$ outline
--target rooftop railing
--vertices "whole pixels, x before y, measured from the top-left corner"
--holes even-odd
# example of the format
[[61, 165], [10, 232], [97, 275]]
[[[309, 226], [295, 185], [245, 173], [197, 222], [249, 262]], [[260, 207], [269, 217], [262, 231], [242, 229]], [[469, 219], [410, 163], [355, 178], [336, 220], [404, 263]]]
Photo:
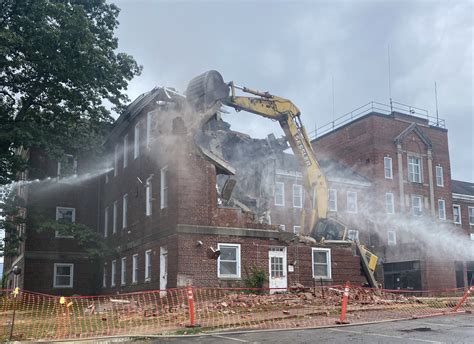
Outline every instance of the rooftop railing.
[[428, 110], [423, 109], [397, 102], [392, 101], [390, 105], [372, 101], [349, 112], [320, 127], [317, 128], [313, 131], [309, 132], [309, 136], [312, 140], [324, 135], [351, 122], [356, 119], [371, 113], [376, 113], [386, 115], [391, 115], [395, 113], [403, 114], [426, 120], [428, 125], [443, 128], [445, 128], [445, 120], [440, 118], [434, 117], [429, 115]]

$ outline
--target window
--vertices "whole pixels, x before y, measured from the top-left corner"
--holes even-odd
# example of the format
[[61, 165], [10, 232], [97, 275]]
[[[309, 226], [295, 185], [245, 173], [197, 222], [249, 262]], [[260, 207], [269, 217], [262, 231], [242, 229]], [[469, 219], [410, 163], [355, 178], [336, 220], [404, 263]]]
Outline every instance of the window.
[[118, 175], [118, 152], [119, 148], [117, 143], [115, 146], [114, 153], [114, 177]]
[[115, 287], [116, 273], [116, 260], [113, 260], [111, 263], [111, 287]]
[[152, 126], [153, 112], [152, 114], [151, 112], [147, 114], [146, 129], [146, 145], [148, 148], [150, 147], [151, 139]]
[[150, 176], [146, 181], [146, 216], [150, 216], [152, 213], [152, 176]]
[[218, 259], [218, 278], [241, 278], [240, 269], [240, 244], [218, 244], [218, 249], [221, 253]]
[[135, 126], [134, 131], [134, 159], [138, 158], [138, 157], [140, 153], [140, 129], [139, 124], [138, 122]]
[[347, 194], [347, 212], [352, 213], [357, 213], [358, 210], [357, 205], [357, 192], [352, 192], [348, 191]]
[[422, 182], [421, 175], [421, 158], [413, 156], [409, 156], [408, 159], [409, 180], [411, 182], [420, 183]]
[[303, 204], [303, 190], [302, 185], [293, 184], [293, 207], [298, 208], [302, 208]]
[[474, 207], [468, 207], [469, 220], [469, 224], [472, 225], [474, 225]]
[[106, 266], [104, 263], [103, 270], [103, 279], [102, 284], [103, 288], [106, 288], [107, 286], [107, 273]]
[[453, 219], [455, 224], [461, 224], [462, 220], [461, 219], [461, 209], [460, 205], [453, 205]]
[[393, 179], [392, 161], [392, 158], [388, 157], [384, 157], [384, 169], [385, 179]]
[[293, 227], [293, 231], [295, 234], [299, 234], [301, 230], [301, 226], [296, 225], [294, 226]]
[[[75, 222], [75, 208], [60, 207], [56, 207], [56, 221], [63, 223], [70, 224]], [[55, 237], [58, 238], [73, 238], [73, 236], [72, 235], [62, 234], [57, 231], [55, 232]]]
[[348, 232], [347, 238], [350, 240], [354, 241], [358, 241], [359, 239], [359, 230], [355, 229], [349, 229]]
[[117, 223], [117, 201], [114, 201], [113, 204], [113, 233], [116, 233]]
[[314, 279], [331, 279], [332, 275], [331, 274], [331, 250], [327, 248], [312, 248], [312, 271]]
[[160, 174], [160, 209], [162, 209], [167, 208], [168, 204], [168, 167], [165, 167], [161, 169]]
[[137, 283], [138, 281], [138, 254], [134, 254], [132, 258], [132, 283]]
[[446, 220], [446, 213], [445, 204], [445, 200], [440, 199], [439, 201], [438, 199], [438, 207], [439, 219], [444, 220]]
[[73, 286], [73, 282], [74, 264], [56, 263], [54, 265], [54, 274], [53, 287], [56, 288], [72, 288]]
[[281, 231], [285, 231], [286, 230], [286, 226], [283, 224], [281, 224], [280, 223], [279, 228]]
[[393, 193], [386, 193], [386, 212], [389, 214], [394, 214], [394, 197]]
[[126, 257], [122, 257], [121, 260], [121, 285], [125, 285], [126, 283]]
[[109, 208], [107, 207], [105, 207], [104, 212], [104, 237], [107, 237], [108, 235], [108, 222], [109, 214], [108, 216], [109, 210]]
[[444, 187], [443, 169], [444, 168], [440, 166], [436, 166], [436, 178], [437, 186]]
[[334, 189], [329, 189], [329, 211], [337, 211], [337, 191]]
[[276, 182], [275, 185], [275, 205], [278, 206], [283, 206], [285, 205], [284, 192], [284, 183], [280, 182]]
[[109, 172], [105, 173], [105, 182], [106, 184], [109, 183], [109, 173], [107, 173]]
[[125, 194], [123, 197], [122, 203], [123, 207], [122, 220], [122, 228], [126, 228], [128, 225], [128, 194]]
[[421, 216], [422, 214], [422, 197], [420, 196], [412, 195], [411, 199], [412, 203], [412, 214], [416, 216]]
[[128, 165], [128, 134], [126, 134], [123, 139], [123, 168], [126, 168]]
[[396, 232], [394, 231], [389, 231], [387, 232], [388, 242], [388, 246], [395, 246], [396, 244]]
[[152, 258], [152, 252], [151, 250], [147, 250], [145, 253], [145, 281], [150, 281], [151, 279]]

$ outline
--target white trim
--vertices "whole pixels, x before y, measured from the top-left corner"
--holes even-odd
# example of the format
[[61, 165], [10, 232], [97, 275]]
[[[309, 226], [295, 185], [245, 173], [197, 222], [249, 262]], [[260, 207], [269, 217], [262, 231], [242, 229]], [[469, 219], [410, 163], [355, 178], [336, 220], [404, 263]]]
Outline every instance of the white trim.
[[113, 224], [112, 229], [113, 229], [112, 233], [115, 234], [117, 230], [117, 217], [118, 207], [118, 203], [119, 202], [115, 201], [113, 203]]
[[241, 277], [241, 246], [240, 244], [222, 243], [218, 243], [218, 250], [221, 250], [222, 247], [236, 248], [236, 274], [221, 274], [220, 272], [221, 254], [219, 257], [217, 261], [217, 270], [218, 278], [229, 278], [240, 279]]
[[169, 181], [169, 177], [168, 166], [164, 166], [160, 171], [160, 209], [164, 209], [168, 207], [168, 195], [169, 195], [168, 191], [169, 187], [168, 185]]
[[[417, 195], [411, 195], [411, 205], [412, 215], [415, 216], [422, 216], [423, 212], [423, 196]], [[415, 214], [414, 200], [415, 198], [420, 200], [419, 204], [419, 208], [420, 214]]]
[[[293, 184], [292, 190], [293, 192], [293, 208], [303, 208], [304, 199], [303, 198], [303, 186], [299, 184]], [[300, 199], [300, 203], [299, 204], [295, 204], [295, 198], [298, 199], [298, 198]], [[296, 194], [296, 198], [295, 196]]]
[[[446, 203], [444, 199], [438, 199], [438, 213], [439, 219], [444, 220], [446, 220]], [[442, 207], [439, 205], [442, 204]], [[441, 212], [442, 209], [442, 214]]]
[[152, 215], [152, 176], [151, 176], [146, 179], [145, 189], [146, 187], [146, 192], [145, 203], [146, 201], [145, 208], [145, 212], [146, 216], [148, 216]]
[[297, 234], [301, 233], [301, 226], [299, 225], [294, 225], [293, 228], [293, 233]]
[[149, 148], [150, 146], [151, 140], [152, 122], [152, 118], [153, 112], [148, 112], [146, 118], [146, 147]]
[[396, 233], [395, 231], [387, 231], [387, 245], [390, 246], [395, 246], [397, 244]]
[[103, 268], [103, 274], [102, 287], [105, 288], [107, 287], [107, 272], [106, 267], [107, 267], [106, 263], [104, 263]]
[[461, 194], [456, 193], [452, 193], [452, 197], [455, 198], [459, 200], [474, 201], [474, 197], [473, 195]]
[[111, 287], [115, 287], [116, 285], [115, 281], [116, 279], [116, 260], [112, 260], [111, 263]]
[[[283, 182], [275, 182], [274, 202], [274, 205], [277, 206], [284, 206], [285, 204], [285, 183]], [[281, 186], [281, 194], [282, 202], [280, 203], [277, 202], [277, 185]]]
[[122, 198], [122, 229], [123, 229], [127, 228], [128, 224], [128, 194], [124, 194]]
[[[313, 247], [311, 251], [312, 273], [313, 279], [317, 279], [330, 280], [332, 279], [331, 258], [331, 249], [329, 248], [315, 248]], [[315, 273], [314, 268], [315, 264], [314, 257], [314, 252], [324, 252], [326, 253], [326, 257], [327, 275], [325, 276], [316, 276]], [[317, 263], [321, 265], [323, 265], [321, 263]]]
[[[407, 157], [408, 178], [408, 181], [414, 183], [423, 183], [423, 171], [422, 164], [423, 166], [423, 161], [421, 156], [412, 154], [408, 154]], [[411, 180], [410, 173], [410, 165], [414, 166], [418, 166], [418, 169], [419, 181], [413, 180]], [[413, 158], [418, 159], [418, 164], [410, 163], [410, 158]], [[413, 178], [416, 175], [413, 170]]]
[[[384, 157], [384, 175], [385, 179], [393, 179], [393, 167], [392, 158], [390, 157]], [[388, 168], [386, 165], [386, 162], [390, 163], [389, 164]], [[389, 175], [387, 175], [387, 169], [389, 170]]]
[[134, 131], [134, 159], [136, 159], [139, 157], [140, 153], [140, 124], [139, 122], [135, 124]]
[[[67, 210], [67, 211], [72, 210], [72, 222], [70, 223], [75, 223], [76, 208], [68, 207], [57, 206], [56, 209], [56, 221], [59, 221], [60, 219], [59, 217], [60, 213], [60, 209]], [[55, 231], [55, 238], [72, 238], [75, 236], [71, 235], [60, 235], [58, 231]]]
[[132, 284], [134, 284], [138, 283], [138, 254], [134, 254], [132, 257]]
[[129, 135], [127, 134], [125, 134], [123, 140], [123, 168], [126, 168], [128, 165], [128, 139]]
[[115, 144], [114, 151], [114, 176], [115, 178], [118, 174], [118, 152], [119, 148], [118, 144]]
[[[386, 211], [387, 214], [394, 214], [395, 212], [395, 207], [394, 194], [390, 192], [388, 192], [384, 195], [386, 195], [385, 199]], [[389, 198], [391, 199], [389, 203]], [[389, 206], [390, 204], [390, 208]]]
[[[453, 204], [453, 222], [456, 224], [462, 224], [462, 223], [461, 206], [457, 204]], [[455, 221], [455, 217], [454, 208], [460, 209], [459, 210], [459, 222], [457, 222]]]
[[[335, 189], [328, 189], [328, 210], [331, 211], [337, 211], [338, 208], [337, 203], [337, 190]], [[331, 207], [331, 193], [334, 197], [334, 208]]]
[[108, 206], [104, 208], [104, 234], [104, 238], [108, 236], [108, 231], [109, 213], [109, 208]]
[[126, 263], [127, 257], [122, 257], [121, 260], [121, 276], [120, 281], [121, 279], [121, 284], [122, 286], [126, 285]]
[[[474, 207], [470, 207], [469, 205], [468, 210], [468, 219], [469, 225], [474, 225], [474, 222], [471, 222], [471, 217], [474, 219]], [[473, 213], [472, 216], [471, 216], [471, 212]]]
[[[347, 191], [346, 198], [346, 209], [348, 213], [358, 213], [358, 199], [357, 192], [353, 191]], [[355, 195], [354, 202], [355, 200], [355, 210], [353, 211], [352, 212], [349, 208], [349, 199], [350, 199], [349, 195]]]
[[[74, 264], [68, 263], [54, 263], [54, 269], [53, 284], [53, 288], [73, 288], [74, 272]], [[67, 285], [60, 285], [56, 283], [57, 271], [57, 267], [70, 267], [69, 282]], [[59, 275], [62, 276], [67, 276], [65, 275]]]
[[151, 249], [145, 251], [145, 282], [147, 282], [151, 281], [152, 269], [152, 251]]
[[[444, 172], [443, 167], [438, 165], [438, 166], [435, 167], [435, 169], [436, 183], [438, 187], [444, 187]], [[441, 182], [442, 183], [438, 183], [438, 179], [439, 175], [438, 176], [438, 171], [442, 171], [440, 172]]]

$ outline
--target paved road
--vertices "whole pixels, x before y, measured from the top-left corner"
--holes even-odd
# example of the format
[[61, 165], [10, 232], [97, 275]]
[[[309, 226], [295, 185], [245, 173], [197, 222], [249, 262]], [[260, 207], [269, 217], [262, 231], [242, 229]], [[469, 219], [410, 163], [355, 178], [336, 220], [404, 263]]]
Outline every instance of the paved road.
[[474, 343], [474, 315], [470, 314], [461, 315], [436, 317], [431, 318], [373, 324], [321, 329], [307, 329], [287, 331], [272, 331], [236, 334], [226, 333], [196, 337], [189, 337], [142, 340], [134, 343], [164, 343], [181, 344], [188, 343], [193, 344], [206, 343], [214, 344], [261, 343], [270, 343], [274, 344], [283, 343], [374, 343]]

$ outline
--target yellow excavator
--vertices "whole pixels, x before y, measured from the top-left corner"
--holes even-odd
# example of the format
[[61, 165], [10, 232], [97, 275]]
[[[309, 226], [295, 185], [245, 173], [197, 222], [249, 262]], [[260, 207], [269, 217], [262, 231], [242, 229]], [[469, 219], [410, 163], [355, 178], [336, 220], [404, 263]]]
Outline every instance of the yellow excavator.
[[[347, 227], [338, 221], [328, 217], [328, 205], [329, 201], [327, 180], [317, 160], [306, 131], [300, 119], [301, 112], [290, 100], [264, 92], [237, 85], [233, 82], [226, 83], [219, 72], [211, 70], [196, 77], [190, 81], [186, 91], [186, 98], [191, 107], [197, 111], [204, 111], [216, 105], [217, 102], [232, 107], [238, 111], [244, 110], [266, 118], [278, 121], [295, 156], [302, 167], [304, 184], [307, 193], [312, 202], [310, 218], [311, 237], [320, 242], [327, 240], [347, 240]], [[371, 287], [378, 287], [374, 274], [378, 258], [357, 241], [355, 241], [361, 260], [363, 270]], [[237, 89], [253, 96], [236, 96]], [[305, 214], [303, 209], [301, 227], [304, 228]]]

